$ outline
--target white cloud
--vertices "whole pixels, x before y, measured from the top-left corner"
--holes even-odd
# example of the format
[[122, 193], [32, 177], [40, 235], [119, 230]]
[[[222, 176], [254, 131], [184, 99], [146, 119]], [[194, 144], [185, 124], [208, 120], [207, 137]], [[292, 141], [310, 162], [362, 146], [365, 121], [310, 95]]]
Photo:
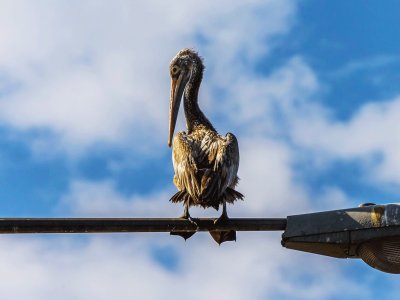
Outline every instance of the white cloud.
[[[295, 294], [297, 299], [320, 299], [335, 295], [358, 295], [361, 291], [358, 285], [352, 281], [330, 260], [319, 257], [309, 257], [305, 254], [293, 253], [281, 249], [278, 236], [264, 238], [261, 242], [259, 235], [251, 234], [244, 236], [234, 244], [218, 246], [205, 234], [200, 234], [186, 242], [164, 234], [154, 234], [150, 239], [136, 234], [124, 234], [119, 236], [101, 235], [81, 242], [72, 236], [46, 239], [35, 237], [24, 240], [20, 237], [3, 237], [0, 242], [0, 262], [2, 266], [0, 270], [2, 297], [12, 300], [26, 298], [33, 299], [107, 299], [114, 298], [127, 299], [131, 298], [150, 299], [201, 299], [217, 296], [221, 299], [260, 299], [281, 297], [292, 298]], [[155, 260], [151, 253], [154, 246], [177, 257], [176, 267], [172, 270]], [[310, 279], [301, 284], [295, 284], [301, 273]], [[311, 268], [302, 262], [302, 257], [307, 258], [315, 267]], [[322, 271], [325, 275], [319, 276]]]
[[[243, 58], [253, 60], [269, 50], [267, 39], [288, 30], [294, 7], [291, 1], [253, 1], [245, 4], [240, 1], [203, 1], [194, 5], [186, 1], [167, 2], [149, 1], [140, 4], [127, 1], [120, 1], [113, 3], [94, 1], [58, 2], [41, 1], [36, 3], [3, 1], [0, 13], [0, 71], [7, 79], [6, 93], [0, 98], [0, 118], [2, 123], [22, 131], [43, 130], [51, 133], [51, 148], [77, 152], [97, 143], [110, 143], [114, 145], [134, 145], [134, 151], [151, 152], [155, 145], [165, 145], [169, 93], [168, 64], [173, 55], [182, 47], [199, 45], [197, 37], [202, 36], [208, 41], [204, 49], [208, 62], [215, 65], [215, 72], [208, 72], [207, 76], [223, 78], [233, 76], [237, 65], [236, 60], [239, 55]], [[44, 148], [50, 146], [42, 141]]]
[[319, 84], [314, 73], [300, 57], [292, 57], [281, 66], [264, 76], [255, 76], [251, 73], [238, 76], [237, 80], [230, 85], [229, 95], [222, 105], [225, 118], [230, 118], [230, 126], [234, 126], [247, 134], [260, 136], [262, 137], [266, 135], [276, 137], [285, 135], [287, 131], [287, 123], [292, 114], [298, 114], [300, 108], [305, 106], [309, 99], [319, 88]]
[[239, 173], [242, 179], [239, 185], [238, 190], [243, 192], [246, 198], [244, 203], [236, 204], [234, 210], [238, 215], [248, 215], [261, 217], [266, 216], [284, 217], [290, 214], [298, 213], [309, 209], [308, 205], [307, 194], [303, 188], [296, 183], [292, 167], [294, 156], [290, 149], [287, 145], [271, 140], [256, 138], [250, 138], [242, 140], [241, 155], [241, 163]]
[[71, 213], [76, 216], [89, 217], [93, 216], [100, 217], [176, 217], [181, 214], [181, 208], [175, 205], [171, 205], [168, 200], [174, 192], [161, 191], [145, 196], [141, 195], [125, 196], [118, 192], [113, 182], [109, 181], [100, 182], [80, 181], [76, 181], [71, 184], [68, 194], [64, 196], [58, 208], [58, 211], [65, 214], [65, 212]]
[[383, 102], [372, 102], [366, 104], [347, 121], [340, 121], [332, 120], [322, 108], [307, 116], [307, 118], [297, 116], [293, 123], [293, 135], [296, 142], [305, 147], [316, 156], [325, 156], [327, 160], [333, 160], [338, 159], [359, 161], [363, 164], [366, 173], [365, 177], [374, 181], [378, 180], [381, 183], [400, 185], [400, 137], [397, 133], [397, 130], [400, 118], [400, 99], [397, 97], [393, 99]]

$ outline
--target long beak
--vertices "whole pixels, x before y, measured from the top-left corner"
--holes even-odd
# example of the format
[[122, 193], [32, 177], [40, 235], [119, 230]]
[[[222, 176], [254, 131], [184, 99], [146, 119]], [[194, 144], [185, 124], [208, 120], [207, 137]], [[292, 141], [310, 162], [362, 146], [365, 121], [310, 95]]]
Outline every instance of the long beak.
[[181, 70], [181, 74], [179, 75], [178, 79], [172, 79], [171, 82], [170, 106], [169, 125], [169, 131], [168, 146], [171, 147], [172, 141], [178, 113], [183, 93], [186, 85], [188, 81], [188, 79], [185, 72]]

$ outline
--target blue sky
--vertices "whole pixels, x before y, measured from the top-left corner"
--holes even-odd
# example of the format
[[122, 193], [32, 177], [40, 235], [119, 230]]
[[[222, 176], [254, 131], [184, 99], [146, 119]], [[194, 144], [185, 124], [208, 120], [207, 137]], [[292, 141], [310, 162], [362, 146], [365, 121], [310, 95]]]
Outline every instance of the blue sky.
[[[167, 201], [175, 190], [167, 136], [169, 90], [168, 63], [182, 47], [194, 47], [203, 56], [206, 70], [200, 93], [200, 105], [221, 133], [231, 131], [238, 136], [241, 155], [239, 191], [246, 195], [245, 201], [228, 207], [231, 216], [278, 217], [322, 210], [353, 207], [363, 202], [397, 202], [400, 191], [400, 142], [398, 131], [400, 116], [400, 42], [396, 39], [400, 7], [398, 1], [295, 1], [289, 0], [249, 1], [203, 1], [199, 3], [149, 1], [145, 3], [122, 1], [1, 2], [0, 7], [0, 197], [0, 209], [3, 217], [76, 216], [172, 217], [180, 215], [182, 208]], [[222, 299], [308, 299], [393, 298], [399, 291], [395, 276], [381, 273], [356, 260], [339, 260], [281, 249], [279, 233], [239, 233], [237, 242], [216, 246], [208, 235], [199, 233], [186, 242], [164, 234], [140, 234], [17, 236], [5, 236], [0, 238], [0, 288], [7, 299], [100, 299], [140, 297], [144, 299], [175, 298], [198, 299], [218, 295]], [[192, 215], [217, 216], [217, 212], [194, 209]], [[182, 113], [178, 122], [178, 130], [185, 129]]]

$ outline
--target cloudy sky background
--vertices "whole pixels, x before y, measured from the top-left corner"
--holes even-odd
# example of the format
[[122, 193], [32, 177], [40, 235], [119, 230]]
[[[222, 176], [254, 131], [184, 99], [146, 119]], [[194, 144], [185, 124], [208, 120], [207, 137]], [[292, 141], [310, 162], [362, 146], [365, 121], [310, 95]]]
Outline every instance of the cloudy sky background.
[[[293, 1], [289, 0], [207, 1], [177, 1], [0, 1], [0, 210], [3, 217], [119, 217], [176, 217], [183, 209], [167, 201], [173, 193], [171, 154], [167, 144], [169, 85], [168, 65], [172, 57], [183, 47], [194, 47], [204, 58], [206, 70], [200, 93], [200, 105], [221, 133], [234, 132], [239, 139], [241, 158], [239, 190], [246, 196], [245, 201], [227, 208], [231, 216], [272, 217], [357, 206], [361, 202], [385, 203], [398, 201], [400, 190], [400, 71], [400, 44], [397, 39], [400, 16], [400, 4], [395, 1]], [[339, 260], [283, 249], [280, 245], [280, 233], [238, 233], [238, 242], [217, 246], [206, 233], [198, 233], [186, 242], [176, 237], [157, 233], [144, 234], [0, 236], [0, 292], [6, 299], [201, 299], [217, 296], [221, 299], [366, 299], [391, 299], [400, 292], [396, 276], [381, 273], [356, 260]], [[194, 209], [192, 214], [198, 216], [217, 216], [219, 212]], [[177, 127], [184, 128], [182, 113]]]

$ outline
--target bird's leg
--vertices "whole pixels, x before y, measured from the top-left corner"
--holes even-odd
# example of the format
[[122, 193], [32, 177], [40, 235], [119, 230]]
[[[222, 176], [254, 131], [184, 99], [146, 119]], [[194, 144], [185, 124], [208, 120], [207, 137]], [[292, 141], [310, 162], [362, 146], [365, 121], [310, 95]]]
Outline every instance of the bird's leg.
[[180, 218], [186, 219], [196, 226], [197, 228], [198, 226], [198, 225], [194, 219], [190, 216], [189, 210], [189, 206], [187, 202], [185, 201], [184, 207], [184, 211], [183, 214]]
[[187, 203], [188, 202], [185, 202], [184, 207], [184, 211], [182, 215], [181, 214], [180, 218], [189, 219], [191, 217], [189, 213], [189, 207]]
[[227, 212], [226, 203], [227, 202], [223, 201], [223, 208], [222, 213], [220, 217], [214, 221], [214, 224], [219, 224], [226, 223], [229, 219]]
[[[179, 217], [189, 221], [197, 227], [198, 227], [198, 225], [191, 217], [189, 213], [189, 206], [187, 201], [185, 201], [184, 206], [184, 211], [182, 216]], [[169, 233], [172, 235], [177, 235], [183, 237], [185, 240], [191, 237], [196, 231], [175, 231], [173, 230]]]
[[[220, 244], [227, 241], [236, 241], [236, 231], [234, 230], [223, 230], [219, 231], [210, 231], [210, 233], [214, 240], [219, 244]], [[221, 216], [217, 219], [214, 222], [215, 225], [224, 225], [228, 223], [229, 219], [226, 208], [226, 203], [227, 202], [223, 201], [223, 210]]]

